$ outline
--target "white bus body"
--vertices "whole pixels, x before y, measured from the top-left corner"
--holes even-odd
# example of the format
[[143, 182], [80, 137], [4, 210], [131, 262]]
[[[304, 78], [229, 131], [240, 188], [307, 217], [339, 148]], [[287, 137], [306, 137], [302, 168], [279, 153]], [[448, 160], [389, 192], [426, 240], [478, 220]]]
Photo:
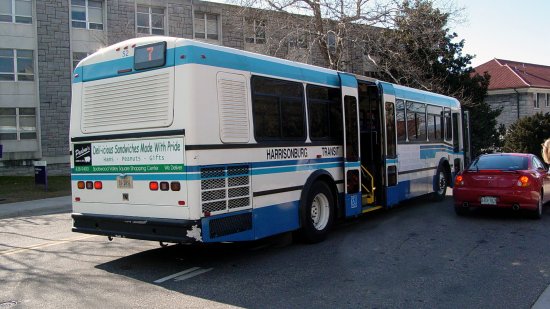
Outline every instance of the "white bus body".
[[[455, 99], [335, 71], [224, 47], [171, 37], [148, 37], [128, 40], [100, 50], [82, 61], [74, 71], [70, 130], [74, 232], [169, 242], [212, 242], [253, 240], [284, 232], [299, 230], [306, 241], [316, 242], [323, 239], [337, 218], [355, 216], [374, 209], [391, 207], [405, 199], [434, 192], [441, 195], [455, 173], [464, 166], [464, 152], [462, 116], [459, 103]], [[395, 103], [410, 108], [401, 118]], [[422, 126], [435, 137], [422, 138]], [[440, 116], [428, 113], [431, 109], [442, 112]]]

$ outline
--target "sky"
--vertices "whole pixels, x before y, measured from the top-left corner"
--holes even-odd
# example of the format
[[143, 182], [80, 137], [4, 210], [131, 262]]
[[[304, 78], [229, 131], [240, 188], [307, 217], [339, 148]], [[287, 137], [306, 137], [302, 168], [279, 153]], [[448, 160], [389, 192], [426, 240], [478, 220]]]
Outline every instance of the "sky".
[[457, 33], [460, 38], [465, 40], [464, 53], [477, 56], [472, 61], [473, 68], [495, 58], [545, 65], [550, 65], [550, 0], [454, 0], [457, 6], [464, 8], [463, 14], [466, 21], [451, 26], [450, 30]]

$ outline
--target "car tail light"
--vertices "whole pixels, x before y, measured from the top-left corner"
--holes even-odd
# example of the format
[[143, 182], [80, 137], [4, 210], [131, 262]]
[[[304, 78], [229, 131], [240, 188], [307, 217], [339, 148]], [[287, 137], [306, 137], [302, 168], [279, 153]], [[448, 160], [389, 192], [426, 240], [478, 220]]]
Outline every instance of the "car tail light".
[[92, 190], [94, 186], [92, 181], [86, 181], [86, 189]]
[[161, 182], [160, 185], [160, 190], [163, 191], [168, 191], [170, 187], [169, 183], [167, 182]]
[[101, 190], [102, 188], [102, 182], [100, 181], [95, 181], [94, 184], [94, 188], [98, 190]]
[[77, 184], [78, 189], [85, 189], [85, 182], [83, 181], [78, 181]]
[[170, 183], [170, 189], [173, 191], [179, 191], [181, 190], [181, 186], [179, 182], [177, 181], [175, 181]]
[[517, 184], [517, 185], [521, 187], [525, 187], [529, 186], [530, 182], [529, 184], [530, 180], [529, 182], [529, 177], [525, 176], [522, 176], [518, 179]]
[[158, 182], [153, 181], [149, 183], [149, 186], [150, 190], [155, 191], [157, 191], [159, 188]]
[[458, 175], [457, 177], [456, 175], [455, 182], [455, 186], [463, 186], [464, 184], [464, 179], [462, 175]]

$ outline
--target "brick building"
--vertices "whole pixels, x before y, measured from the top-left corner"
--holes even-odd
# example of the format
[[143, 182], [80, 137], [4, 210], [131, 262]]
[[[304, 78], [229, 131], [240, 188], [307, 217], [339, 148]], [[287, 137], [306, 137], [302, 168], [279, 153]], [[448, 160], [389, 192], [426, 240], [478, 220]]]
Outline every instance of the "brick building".
[[493, 109], [502, 108], [502, 114], [497, 118], [498, 124], [503, 124], [508, 127], [520, 118], [532, 115], [539, 112], [544, 113], [550, 112], [550, 66], [546, 66], [499, 59], [494, 59], [475, 68], [475, 71], [480, 74], [486, 72], [491, 75], [490, 83], [487, 96], [485, 100]]
[[[72, 70], [80, 60], [102, 47], [137, 36], [152, 35], [165, 35], [199, 40], [230, 47], [264, 53], [321, 66], [326, 65], [313, 44], [309, 44], [298, 28], [295, 35], [287, 31], [277, 44], [268, 44], [274, 37], [269, 35], [270, 29], [280, 29], [280, 25], [270, 25], [268, 20], [245, 18], [243, 7], [193, 0], [2, 0], [0, 4], [0, 144], [3, 148], [3, 155], [0, 159], [0, 174], [32, 174], [32, 162], [36, 160], [47, 160], [50, 174], [69, 174], [69, 120]], [[365, 74], [369, 69], [362, 51], [350, 48], [346, 55], [346, 70], [354, 73]], [[274, 52], [271, 46], [277, 47]]]

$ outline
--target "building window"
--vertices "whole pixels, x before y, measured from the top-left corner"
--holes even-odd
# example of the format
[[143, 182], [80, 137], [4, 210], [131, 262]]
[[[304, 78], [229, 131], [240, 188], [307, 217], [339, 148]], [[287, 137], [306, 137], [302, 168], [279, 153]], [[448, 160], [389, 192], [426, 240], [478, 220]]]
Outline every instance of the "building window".
[[542, 100], [542, 94], [540, 93], [534, 93], [534, 108], [536, 109], [540, 108], [540, 103]]
[[545, 107], [550, 107], [550, 94], [546, 94], [546, 102]]
[[103, 5], [102, 0], [71, 0], [71, 9], [72, 25], [74, 28], [78, 28], [98, 30], [103, 30]]
[[336, 50], [337, 39], [336, 34], [334, 31], [328, 31], [327, 36], [327, 47], [330, 52], [334, 53]]
[[165, 34], [164, 17], [164, 8], [159, 8], [137, 5], [137, 32], [144, 34], [150, 34], [163, 35]]
[[397, 140], [398, 142], [402, 142], [406, 141], [406, 125], [405, 108], [405, 104], [403, 100], [396, 100], [396, 119], [397, 129], [396, 127], [397, 135]]
[[247, 20], [247, 24], [245, 41], [248, 43], [261, 44], [265, 44], [266, 40], [266, 21], [264, 20]]
[[35, 108], [0, 108], [0, 140], [15, 140], [36, 139], [36, 115]]
[[195, 12], [194, 21], [194, 32], [195, 38], [200, 39], [206, 39], [217, 40], [219, 39], [218, 22], [218, 15], [205, 13], [201, 12]]
[[33, 51], [31, 50], [13, 49], [0, 49], [0, 81], [34, 81], [34, 70]]
[[252, 78], [252, 100], [254, 120], [254, 128], [255, 136], [258, 141], [269, 140], [267, 141], [288, 140], [303, 141], [306, 139], [304, 102], [303, 87], [301, 83], [283, 80], [254, 76]]
[[24, 23], [28, 24], [32, 23], [32, 0], [0, 0], [0, 22], [5, 22]]
[[308, 48], [308, 37], [307, 33], [303, 30], [296, 30], [295, 33], [291, 34], [289, 40], [289, 48], [301, 48], [305, 49]]
[[89, 53], [83, 52], [73, 52], [72, 55], [73, 55], [73, 59], [72, 61], [73, 67], [72, 65], [73, 70], [75, 69], [79, 62], [85, 58], [89, 55]]

